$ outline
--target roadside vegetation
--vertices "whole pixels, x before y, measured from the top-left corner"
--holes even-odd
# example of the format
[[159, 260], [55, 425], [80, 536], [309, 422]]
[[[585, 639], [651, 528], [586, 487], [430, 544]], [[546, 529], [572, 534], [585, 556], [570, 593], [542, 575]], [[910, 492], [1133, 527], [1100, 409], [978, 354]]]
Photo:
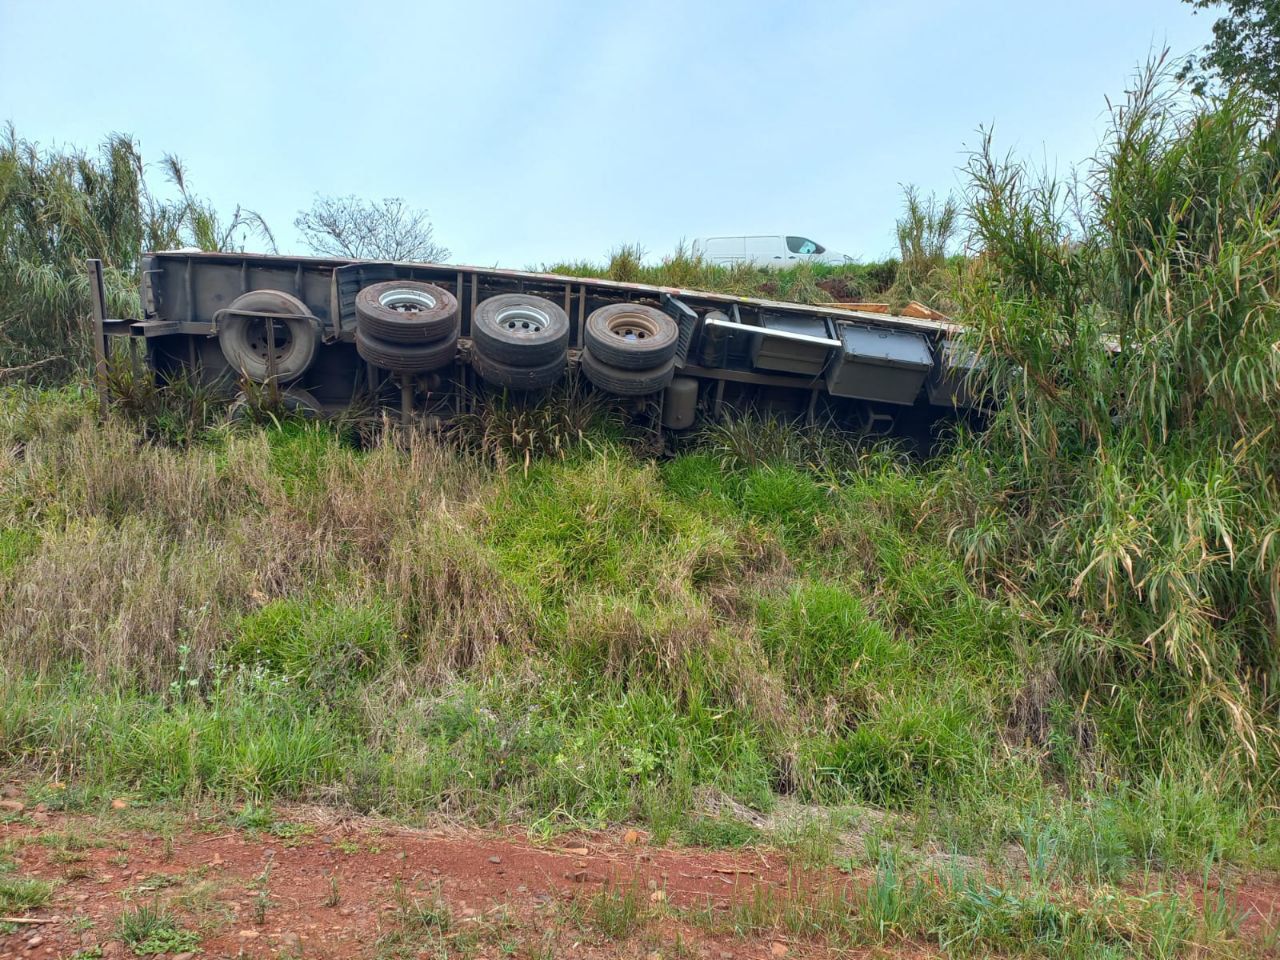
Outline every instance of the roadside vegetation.
[[906, 187], [903, 214], [897, 224], [899, 255], [879, 261], [833, 265], [804, 263], [784, 270], [771, 270], [745, 263], [727, 266], [706, 262], [681, 240], [672, 253], [653, 261], [639, 245], [624, 244], [612, 251], [604, 264], [587, 261], [541, 265], [533, 269], [545, 272], [710, 291], [800, 303], [863, 302], [886, 304], [893, 310], [917, 299], [945, 313], [957, 309], [955, 296], [966, 258], [953, 252], [959, 228], [959, 205], [951, 198], [922, 197], [914, 187]]
[[[1113, 113], [1111, 134], [1078, 180], [1061, 184], [986, 145], [971, 158], [964, 208], [974, 256], [949, 262], [944, 239], [956, 215], [916, 198], [902, 247], [934, 262], [883, 284], [882, 264], [837, 273], [876, 295], [947, 276], [997, 408], [983, 434], [957, 429], [929, 462], [749, 414], [708, 428], [660, 463], [631, 446], [604, 409], [569, 392], [530, 412], [499, 403], [447, 432], [406, 432], [376, 424], [229, 426], [189, 384], [158, 391], [121, 370], [122, 405], [103, 423], [83, 387], [12, 388], [0, 404], [0, 762], [65, 785], [57, 804], [91, 804], [122, 793], [148, 801], [251, 803], [310, 798], [412, 821], [441, 815], [544, 832], [639, 821], [655, 838], [721, 846], [771, 842], [873, 870], [874, 882], [853, 907], [759, 903], [726, 923], [783, 926], [862, 943], [917, 937], [946, 948], [1086, 956], [1171, 956], [1230, 946], [1236, 920], [1213, 900], [1239, 870], [1280, 869], [1275, 671], [1280, 627], [1280, 314], [1280, 168], [1274, 134], [1246, 97], [1188, 101], [1155, 63]], [[768, 278], [710, 268], [680, 252], [654, 268], [624, 247], [601, 273], [618, 278], [821, 300], [818, 268]], [[1166, 876], [1197, 878], [1200, 907], [1157, 890]], [[619, 930], [634, 923], [632, 906], [600, 903], [591, 916]], [[36, 895], [1, 877], [9, 903]], [[161, 929], [138, 911], [138, 939]]]
[[639, 245], [625, 244], [611, 251], [605, 263], [587, 261], [538, 265], [535, 269], [544, 272], [703, 290], [803, 303], [822, 303], [834, 301], [893, 301], [904, 303], [911, 298], [897, 288], [899, 261], [895, 258], [861, 264], [842, 265], [804, 264], [786, 270], [774, 271], [748, 264], [725, 266], [706, 262], [682, 242], [672, 253], [653, 262]]

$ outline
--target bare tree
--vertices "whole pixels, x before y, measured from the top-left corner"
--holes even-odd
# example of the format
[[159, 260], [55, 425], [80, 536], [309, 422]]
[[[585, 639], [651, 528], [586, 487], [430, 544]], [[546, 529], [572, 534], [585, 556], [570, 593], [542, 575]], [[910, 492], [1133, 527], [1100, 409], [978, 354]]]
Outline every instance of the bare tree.
[[407, 206], [402, 198], [387, 198], [377, 202], [365, 201], [352, 195], [341, 197], [317, 196], [310, 210], [300, 212], [294, 223], [312, 251], [321, 255], [362, 259], [381, 259], [403, 261], [444, 262], [451, 252], [434, 239], [434, 230], [427, 212]]

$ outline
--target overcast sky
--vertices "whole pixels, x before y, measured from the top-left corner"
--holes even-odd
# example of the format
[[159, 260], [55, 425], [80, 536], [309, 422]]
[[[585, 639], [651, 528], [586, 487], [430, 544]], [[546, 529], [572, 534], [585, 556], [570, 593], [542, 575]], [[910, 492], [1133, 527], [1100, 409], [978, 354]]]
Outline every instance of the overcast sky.
[[994, 125], [997, 143], [1064, 168], [1092, 152], [1105, 122], [1106, 96], [1121, 96], [1138, 62], [1162, 46], [1182, 55], [1208, 40], [1212, 19], [1175, 0], [926, 0], [712, 4], [659, 0], [552, 2], [236, 2], [131, 4], [58, 0], [0, 0], [0, 119], [13, 121], [20, 136], [47, 144], [95, 145], [110, 131], [132, 133], [152, 163], [169, 151], [183, 158], [196, 191], [229, 212], [237, 202], [260, 212], [275, 231], [282, 252], [303, 252], [291, 221], [316, 193], [400, 197], [431, 212], [438, 235], [460, 263], [522, 267], [568, 259], [598, 259], [622, 242], [638, 242], [655, 257], [682, 239], [711, 234], [799, 233], [863, 260], [890, 254], [903, 182], [944, 193], [959, 188], [958, 170], [981, 125]]

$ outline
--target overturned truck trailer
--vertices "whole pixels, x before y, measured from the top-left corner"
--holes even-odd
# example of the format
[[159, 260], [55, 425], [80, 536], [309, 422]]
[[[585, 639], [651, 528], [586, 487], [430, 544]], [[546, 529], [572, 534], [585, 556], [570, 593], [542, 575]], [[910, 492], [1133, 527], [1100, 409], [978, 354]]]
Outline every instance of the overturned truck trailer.
[[678, 432], [729, 409], [754, 409], [866, 433], [924, 436], [936, 419], [967, 409], [966, 366], [952, 340], [957, 330], [942, 317], [907, 317], [832, 306], [803, 305], [674, 288], [517, 271], [443, 265], [178, 251], [149, 254], [144, 260], [140, 320], [111, 319], [103, 315], [100, 266], [89, 263], [99, 333], [143, 342], [148, 365], [161, 380], [181, 372], [233, 394], [259, 384], [275, 384], [287, 406], [309, 413], [335, 412], [368, 399], [411, 415], [450, 418], [494, 391], [535, 399], [572, 376], [584, 387], [612, 396], [643, 425]]

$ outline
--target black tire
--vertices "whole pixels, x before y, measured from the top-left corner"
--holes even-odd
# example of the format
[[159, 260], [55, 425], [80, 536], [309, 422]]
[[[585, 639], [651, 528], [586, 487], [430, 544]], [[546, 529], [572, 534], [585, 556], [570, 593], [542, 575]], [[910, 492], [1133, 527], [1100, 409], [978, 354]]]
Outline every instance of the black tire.
[[674, 358], [668, 360], [662, 366], [647, 370], [625, 370], [603, 363], [590, 351], [584, 350], [581, 355], [581, 368], [588, 380], [597, 387], [607, 392], [622, 396], [641, 396], [655, 393], [665, 388], [674, 377]]
[[558, 357], [551, 361], [537, 366], [518, 366], [497, 361], [478, 351], [473, 354], [472, 363], [479, 376], [487, 383], [494, 386], [520, 391], [536, 390], [552, 386], [562, 379], [567, 369], [566, 357]]
[[358, 325], [376, 338], [387, 341], [416, 343], [439, 340], [447, 336], [457, 324], [458, 303], [451, 293], [434, 284], [412, 281], [389, 281], [366, 286], [357, 293], [355, 303]]
[[357, 327], [356, 345], [359, 355], [376, 367], [393, 372], [404, 373], [415, 373], [438, 369], [453, 363], [456, 355], [458, 334], [456, 325], [449, 335], [425, 344], [410, 344], [385, 341], [370, 335], [364, 329]]
[[492, 361], [512, 367], [540, 367], [556, 362], [563, 364], [567, 355], [570, 327], [567, 315], [561, 307], [544, 298], [523, 294], [502, 294], [480, 302], [472, 315], [471, 334], [476, 351]]
[[[279, 399], [281, 407], [288, 413], [299, 414], [306, 420], [320, 419], [324, 414], [323, 406], [309, 391], [296, 386], [281, 390]], [[228, 408], [227, 420], [234, 423], [248, 422], [252, 419], [253, 411], [248, 396], [241, 390]]]
[[[318, 329], [305, 304], [290, 294], [275, 289], [246, 292], [232, 302], [229, 309], [248, 313], [225, 313], [218, 320], [217, 333], [219, 345], [228, 364], [240, 375], [255, 382], [265, 383], [270, 375], [269, 354], [274, 354], [275, 380], [280, 383], [287, 383], [303, 375], [314, 361], [320, 338]], [[267, 314], [286, 315], [274, 317], [274, 341], [269, 347]], [[261, 311], [265, 316], [253, 316], [254, 311]]]
[[584, 334], [584, 346], [591, 351], [595, 359], [609, 366], [626, 370], [648, 370], [662, 366], [674, 357], [678, 345], [679, 327], [673, 319], [658, 309], [644, 305], [625, 303], [609, 305], [593, 311], [587, 319]]

